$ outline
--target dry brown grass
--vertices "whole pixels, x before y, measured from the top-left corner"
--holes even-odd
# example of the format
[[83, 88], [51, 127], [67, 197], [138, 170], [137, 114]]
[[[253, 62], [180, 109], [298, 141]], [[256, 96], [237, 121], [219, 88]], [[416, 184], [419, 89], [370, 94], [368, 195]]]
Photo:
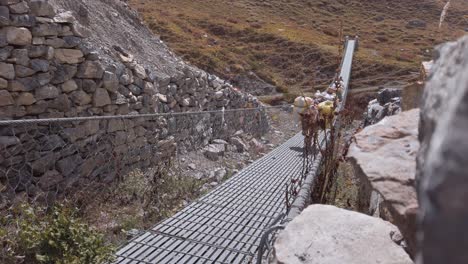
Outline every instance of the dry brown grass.
[[[296, 93], [312, 91], [329, 83], [338, 65], [338, 26], [340, 20], [344, 20], [344, 33], [350, 35], [359, 35], [362, 40], [354, 70], [354, 87], [380, 84], [389, 80], [410, 78], [410, 72], [418, 70], [419, 62], [430, 57], [433, 45], [444, 40], [453, 39], [463, 34], [463, 28], [468, 26], [466, 20], [463, 16], [468, 10], [468, 6], [454, 2], [446, 18], [440, 37], [436, 34], [440, 18], [440, 14], [445, 2], [433, 0], [410, 1], [404, 0], [378, 0], [358, 1], [276, 0], [202, 0], [198, 1], [186, 0], [130, 0], [131, 4], [141, 12], [149, 26], [180, 55], [197, 66], [228, 79], [240, 73], [252, 70], [269, 82], [275, 84], [285, 91]], [[426, 29], [407, 27], [408, 21], [415, 19], [427, 22]]]

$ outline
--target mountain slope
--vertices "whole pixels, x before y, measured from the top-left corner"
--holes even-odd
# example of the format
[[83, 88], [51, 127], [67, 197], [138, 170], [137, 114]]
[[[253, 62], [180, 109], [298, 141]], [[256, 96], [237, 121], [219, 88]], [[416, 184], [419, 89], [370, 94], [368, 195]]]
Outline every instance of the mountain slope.
[[369, 0], [365, 1], [345, 0], [320, 1], [316, 0], [263, 0], [203, 0], [199, 1], [181, 0], [131, 0], [130, 2], [144, 17], [149, 26], [173, 49], [187, 60], [200, 67], [229, 79], [235, 80], [239, 74], [244, 75], [250, 71], [254, 72], [265, 80], [293, 93], [312, 91], [313, 87], [320, 88], [327, 84], [333, 76], [339, 62], [338, 39], [340, 20], [344, 21], [343, 26], [344, 34], [360, 36], [362, 41], [354, 69], [354, 87], [363, 87], [371, 85], [380, 85], [391, 80], [406, 80], [412, 78], [411, 72], [417, 72], [420, 61], [431, 57], [431, 50], [434, 44], [444, 39], [452, 39], [464, 33], [463, 29], [467, 26], [467, 5], [456, 1], [450, 10], [444, 29], [441, 34], [436, 34], [440, 15], [444, 3], [432, 0], [417, 1], [389, 0]]

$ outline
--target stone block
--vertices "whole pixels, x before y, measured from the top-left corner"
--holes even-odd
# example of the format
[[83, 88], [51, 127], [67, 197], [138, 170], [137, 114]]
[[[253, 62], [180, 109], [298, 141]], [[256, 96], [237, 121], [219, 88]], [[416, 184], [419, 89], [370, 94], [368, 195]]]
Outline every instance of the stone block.
[[56, 24], [44, 23], [43, 23], [36, 25], [32, 30], [32, 35], [35, 37], [51, 37], [58, 36], [58, 34], [60, 30], [60, 26]]
[[18, 27], [22, 27], [31, 28], [35, 26], [37, 22], [36, 17], [27, 14], [24, 14], [20, 15], [10, 15], [11, 18], [10, 19], [11, 23], [9, 24], [12, 26]]
[[4, 61], [8, 59], [10, 57], [11, 53], [14, 48], [11, 46], [7, 46], [5, 47], [0, 49], [0, 61]]
[[13, 14], [23, 14], [29, 12], [29, 6], [27, 2], [26, 1], [22, 1], [20, 2], [9, 6], [10, 12]]
[[69, 80], [67, 81], [61, 85], [62, 92], [69, 93], [78, 89], [78, 87], [77, 83], [73, 80]]
[[96, 79], [101, 79], [104, 73], [104, 70], [99, 62], [90, 61], [86, 61], [81, 64], [80, 65], [76, 76], [79, 78]]
[[36, 101], [36, 100], [33, 94], [25, 92], [26, 93], [20, 93], [16, 100], [16, 104], [18, 105], [27, 106], [34, 104]]
[[56, 87], [52, 85], [46, 85], [35, 90], [35, 96], [37, 100], [49, 99], [53, 99], [58, 97], [60, 94], [60, 90]]
[[76, 104], [80, 106], [90, 104], [92, 101], [92, 97], [83, 91], [79, 90], [76, 91], [72, 92], [70, 98], [71, 96], [71, 100]]
[[32, 44], [32, 35], [30, 31], [26, 28], [22, 27], [9, 27], [7, 28], [6, 29], [6, 34], [7, 42], [12, 45], [23, 46]]
[[30, 59], [29, 57], [28, 50], [26, 49], [15, 49], [11, 52], [10, 59], [7, 61], [11, 61], [12, 63], [19, 64], [23, 66], [29, 66]]
[[56, 14], [52, 5], [46, 0], [31, 0], [29, 4], [30, 8], [32, 14], [39, 17], [44, 17], [53, 18]]
[[8, 26], [10, 23], [10, 12], [8, 7], [6, 6], [0, 6], [0, 26]]
[[0, 62], [0, 77], [11, 80], [15, 78], [15, 68], [13, 64], [11, 64]]
[[83, 162], [83, 160], [79, 154], [76, 154], [62, 159], [57, 162], [57, 170], [61, 173], [66, 177], [71, 177], [77, 167], [79, 167]]
[[16, 65], [15, 68], [15, 72], [16, 76], [22, 78], [31, 76], [35, 74], [36, 72], [35, 70], [28, 67], [27, 67], [20, 65]]
[[105, 106], [111, 104], [111, 100], [107, 91], [108, 90], [106, 90], [102, 88], [98, 88], [94, 94], [93, 99], [93, 105], [96, 107], [100, 107]]
[[55, 52], [55, 59], [60, 63], [73, 64], [77, 64], [83, 61], [84, 54], [83, 54], [81, 50], [71, 49], [56, 49]]

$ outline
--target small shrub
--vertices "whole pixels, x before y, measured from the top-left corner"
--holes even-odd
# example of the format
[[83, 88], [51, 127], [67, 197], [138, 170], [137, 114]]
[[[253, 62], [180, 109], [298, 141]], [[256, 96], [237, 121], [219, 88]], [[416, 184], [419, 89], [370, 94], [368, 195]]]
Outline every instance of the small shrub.
[[23, 205], [13, 211], [11, 215], [1, 218], [1, 222], [4, 227], [0, 228], [1, 253], [0, 260], [1, 263], [55, 264], [97, 264], [106, 263], [113, 260], [113, 248], [105, 243], [102, 235], [96, 232], [88, 226], [75, 217], [75, 211], [64, 206], [58, 206], [48, 211], [42, 208], [34, 208], [28, 205]]

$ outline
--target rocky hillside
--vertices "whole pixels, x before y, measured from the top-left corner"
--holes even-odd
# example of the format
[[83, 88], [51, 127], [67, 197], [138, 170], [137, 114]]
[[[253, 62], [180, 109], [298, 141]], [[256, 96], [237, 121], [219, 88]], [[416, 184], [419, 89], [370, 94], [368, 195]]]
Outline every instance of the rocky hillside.
[[[407, 80], [412, 78], [412, 72], [418, 72], [420, 61], [431, 57], [433, 44], [462, 35], [468, 26], [466, 18], [467, 6], [463, 1], [454, 1], [442, 30], [438, 33], [438, 24], [444, 1], [427, 0], [423, 1], [342, 0], [322, 1], [315, 0], [273, 1], [242, 0], [238, 1], [216, 0], [193, 1], [187, 0], [130, 0], [131, 5], [138, 9], [151, 29], [162, 37], [176, 52], [195, 65], [235, 81], [249, 75], [253, 72], [267, 82], [277, 85], [281, 90], [290, 92], [309, 91], [315, 86], [320, 88], [329, 83], [339, 62], [338, 41], [340, 23], [342, 19], [344, 34], [359, 35], [362, 41], [354, 68], [353, 86], [359, 88], [383, 84], [390, 80]], [[236, 83], [246, 89], [254, 85], [242, 81]]]
[[[132, 115], [175, 112], [202, 111], [229, 108], [259, 107], [260, 103], [253, 96], [240, 92], [217, 77], [185, 63], [170, 52], [168, 48], [141, 23], [136, 14], [124, 2], [103, 0], [62, 1], [58, 0], [0, 0], [0, 120], [23, 119], [36, 119], [122, 115]], [[262, 113], [247, 112], [241, 116], [235, 115], [226, 116], [230, 123], [224, 126], [221, 121], [226, 117], [220, 115], [149, 118], [142, 118], [81, 120], [77, 122], [47, 123], [45, 127], [37, 124], [23, 125], [2, 124], [0, 131], [0, 172], [1, 194], [0, 199], [26, 193], [33, 198], [42, 192], [46, 193], [56, 188], [64, 194], [70, 186], [79, 187], [78, 178], [91, 182], [110, 182], [136, 168], [148, 168], [172, 157], [177, 150], [186, 149], [191, 150], [202, 147], [214, 139], [227, 138], [240, 129], [248, 132], [264, 133], [268, 128], [268, 122]], [[113, 159], [117, 162], [111, 165], [108, 161]]]

